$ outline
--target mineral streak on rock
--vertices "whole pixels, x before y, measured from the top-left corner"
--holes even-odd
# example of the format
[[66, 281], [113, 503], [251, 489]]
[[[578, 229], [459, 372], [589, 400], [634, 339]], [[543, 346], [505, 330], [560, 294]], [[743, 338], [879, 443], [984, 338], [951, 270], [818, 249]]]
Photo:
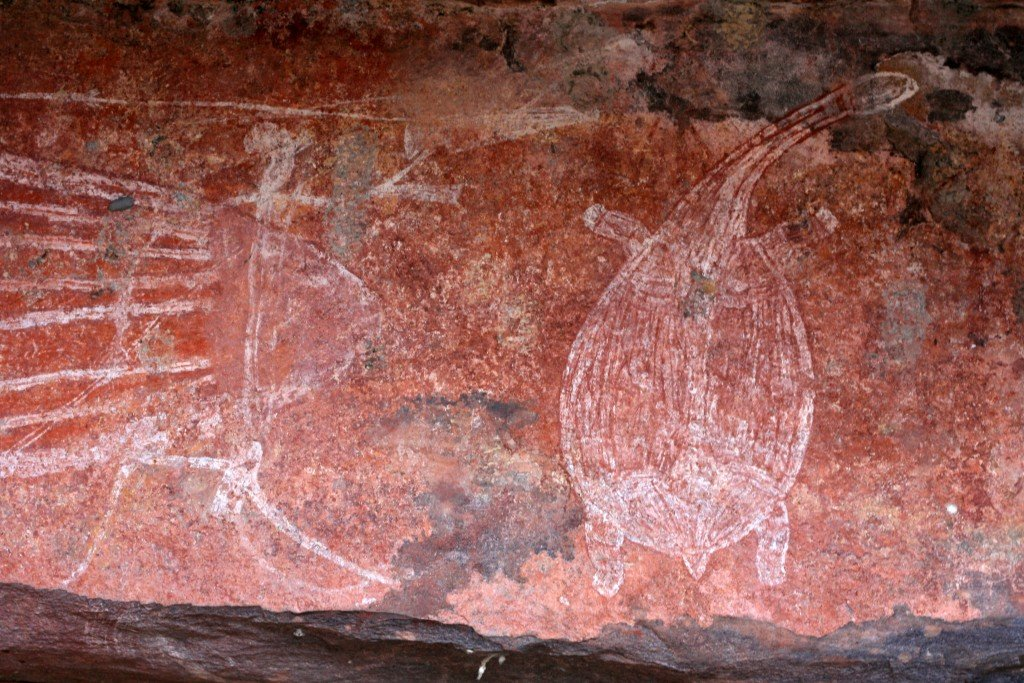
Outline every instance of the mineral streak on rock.
[[[1024, 603], [1024, 269], [1020, 219], [1024, 196], [1024, 10], [1012, 3], [921, 1], [900, 7], [858, 3], [603, 2], [166, 2], [14, 2], [0, 6], [0, 580], [105, 599], [292, 610], [370, 610], [463, 625], [491, 637], [535, 636], [565, 645], [614, 632], [639, 667], [654, 663], [665, 628], [704, 634], [723, 618], [764, 625], [767, 640], [865, 638], [863, 626], [903, 609], [916, 625], [1020, 618]], [[898, 635], [840, 653], [866, 661], [880, 651], [895, 670], [933, 661], [929, 641]], [[489, 660], [483, 679], [517, 664]]]

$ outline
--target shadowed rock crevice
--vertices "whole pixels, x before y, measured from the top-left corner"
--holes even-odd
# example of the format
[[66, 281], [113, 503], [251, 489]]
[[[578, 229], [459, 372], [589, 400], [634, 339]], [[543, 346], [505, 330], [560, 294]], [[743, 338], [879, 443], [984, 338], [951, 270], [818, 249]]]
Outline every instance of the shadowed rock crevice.
[[484, 680], [615, 681], [619, 680], [686, 681], [696, 680], [771, 681], [858, 680], [867, 681], [1015, 681], [1024, 675], [1024, 658], [1019, 647], [1024, 635], [1024, 619], [990, 619], [956, 624], [898, 613], [888, 618], [845, 627], [821, 638], [804, 637], [767, 623], [741, 619], [718, 619], [708, 628], [684, 624], [668, 626], [655, 622], [608, 626], [598, 638], [579, 642], [522, 637], [488, 638], [467, 627], [382, 613], [344, 612], [275, 613], [252, 607], [168, 606], [90, 599], [61, 591], [38, 590], [15, 584], [0, 584], [0, 680], [24, 681], [237, 680], [335, 681], [462, 680]]

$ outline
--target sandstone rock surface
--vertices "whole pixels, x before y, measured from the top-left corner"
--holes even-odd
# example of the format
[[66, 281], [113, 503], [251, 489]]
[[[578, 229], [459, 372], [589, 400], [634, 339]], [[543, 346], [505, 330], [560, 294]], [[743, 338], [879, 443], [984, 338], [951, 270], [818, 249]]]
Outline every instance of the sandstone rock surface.
[[[660, 659], [627, 635], [715, 632], [725, 618], [762, 626], [755, 650], [779, 639], [822, 653], [861, 625], [886, 620], [878, 656], [910, 666], [931, 656], [926, 646], [896, 651], [899, 629], [1019, 629], [1024, 605], [1024, 185], [1024, 11], [1007, 4], [925, 1], [866, 6], [743, 2], [199, 2], [26, 2], [0, 2], [0, 582], [123, 602], [376, 613], [469, 627], [497, 654], [525, 635], [550, 643], [619, 643], [632, 663], [695, 672], [679, 653]], [[0, 658], [0, 675], [25, 672]], [[78, 600], [45, 591], [31, 600]]]

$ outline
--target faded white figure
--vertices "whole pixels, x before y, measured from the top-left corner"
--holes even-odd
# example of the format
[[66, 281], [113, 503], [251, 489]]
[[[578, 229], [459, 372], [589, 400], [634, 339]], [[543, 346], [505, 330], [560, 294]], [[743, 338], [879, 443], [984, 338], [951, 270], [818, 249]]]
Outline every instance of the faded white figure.
[[[757, 573], [762, 584], [777, 585], [784, 580], [790, 529], [785, 497], [799, 472], [808, 443], [814, 403], [812, 360], [799, 307], [780, 267], [786, 257], [784, 229], [778, 228], [758, 238], [748, 238], [747, 213], [752, 191], [764, 171], [792, 147], [850, 115], [868, 115], [894, 106], [916, 93], [916, 83], [903, 75], [881, 72], [840, 88], [770, 124], [723, 159], [678, 202], [663, 225], [653, 234], [632, 218], [594, 205], [583, 216], [589, 229], [621, 242], [629, 257], [586, 320], [570, 351], [561, 398], [562, 451], [571, 480], [586, 507], [586, 538], [597, 590], [607, 597], [616, 594], [625, 576], [621, 548], [626, 540], [681, 558], [695, 580], [701, 578], [713, 553], [754, 532], [758, 536]], [[808, 222], [817, 233], [834, 230], [835, 217], [822, 209]]]
[[[81, 93], [0, 93], [0, 102], [48, 102], [67, 107], [148, 107], [213, 110], [260, 119], [244, 138], [244, 150], [266, 162], [254, 191], [211, 206], [155, 184], [89, 172], [0, 150], [0, 254], [16, 265], [0, 272], [0, 481], [49, 477], [71, 471], [105, 467], [114, 473], [110, 493], [81, 555], [60, 581], [67, 588], [85, 577], [121, 513], [123, 494], [151, 469], [205, 472], [219, 481], [207, 511], [237, 526], [240, 542], [268, 572], [280, 573], [250, 542], [245, 525], [259, 519], [300, 547], [305, 554], [330, 563], [354, 580], [343, 590], [347, 596], [361, 597], [364, 587], [394, 588], [399, 580], [384, 571], [360, 566], [306, 533], [277, 506], [259, 482], [265, 456], [285, 449], [273, 429], [281, 414], [320, 387], [347, 377], [380, 321], [379, 301], [356, 276], [311, 244], [282, 231], [299, 207], [330, 211], [337, 198], [310, 193], [299, 162], [314, 143], [307, 133], [294, 134], [273, 120], [344, 119], [405, 126], [407, 162], [388, 178], [374, 180], [374, 163], [360, 169], [369, 187], [356, 189], [358, 201], [387, 196], [429, 203], [458, 204], [461, 185], [437, 185], [409, 180], [439, 148], [454, 153], [590, 120], [571, 108], [532, 109], [471, 120], [410, 127], [408, 119], [351, 112], [337, 106], [300, 108], [231, 101], [124, 100]], [[286, 576], [287, 583], [318, 591], [320, 587]], [[120, 221], [110, 212], [122, 205], [133, 209]], [[228, 207], [251, 207], [255, 221]], [[169, 435], [166, 424], [192, 426]], [[468, 122], [467, 138], [452, 133]]]
[[[60, 583], [68, 588], [84, 577], [106, 540], [126, 490], [151, 468], [204, 471], [219, 481], [208, 512], [238, 525], [245, 549], [255, 553], [245, 528], [256, 520], [289, 539], [309, 557], [328, 562], [352, 578], [348, 593], [357, 598], [367, 586], [397, 587], [395, 578], [352, 562], [300, 529], [259, 484], [265, 449], [286, 449], [273, 430], [279, 415], [312, 392], [351, 373], [366, 337], [377, 332], [380, 304], [359, 279], [313, 245], [233, 211], [211, 206], [189, 207], [164, 187], [82, 171], [0, 152], [0, 242], [8, 261], [0, 285], [0, 480], [47, 477], [65, 471], [107, 466], [115, 472], [110, 494], [81, 556]], [[255, 200], [259, 217], [274, 219], [273, 194], [290, 178], [296, 147], [287, 133], [265, 124], [247, 138], [247, 148], [271, 156]], [[110, 198], [131, 194], [135, 207], [123, 220], [107, 211]]]

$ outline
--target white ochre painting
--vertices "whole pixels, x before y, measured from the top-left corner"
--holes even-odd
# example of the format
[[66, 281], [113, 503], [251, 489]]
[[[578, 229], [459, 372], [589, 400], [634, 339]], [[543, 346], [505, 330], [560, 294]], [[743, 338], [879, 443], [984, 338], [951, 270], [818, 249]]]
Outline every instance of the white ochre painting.
[[[777, 585], [785, 580], [790, 528], [785, 498], [799, 472], [808, 445], [814, 405], [812, 358], [798, 304], [779, 267], [786, 246], [783, 227], [756, 238], [748, 237], [747, 216], [753, 189], [764, 171], [790, 149], [846, 117], [879, 113], [914, 95], [917, 83], [898, 73], [881, 73], [853, 82], [787, 114], [732, 151], [677, 203], [660, 229], [653, 233], [630, 217], [595, 204], [583, 217], [590, 230], [621, 242], [629, 257], [591, 312], [571, 348], [561, 398], [562, 450], [573, 485], [585, 503], [587, 544], [598, 592], [614, 596], [624, 580], [623, 544], [628, 541], [680, 558], [695, 579], [702, 577], [711, 555], [753, 532], [758, 537], [757, 574], [762, 584]], [[812, 233], [826, 234], [836, 227], [836, 219], [824, 208], [809, 219]]]

